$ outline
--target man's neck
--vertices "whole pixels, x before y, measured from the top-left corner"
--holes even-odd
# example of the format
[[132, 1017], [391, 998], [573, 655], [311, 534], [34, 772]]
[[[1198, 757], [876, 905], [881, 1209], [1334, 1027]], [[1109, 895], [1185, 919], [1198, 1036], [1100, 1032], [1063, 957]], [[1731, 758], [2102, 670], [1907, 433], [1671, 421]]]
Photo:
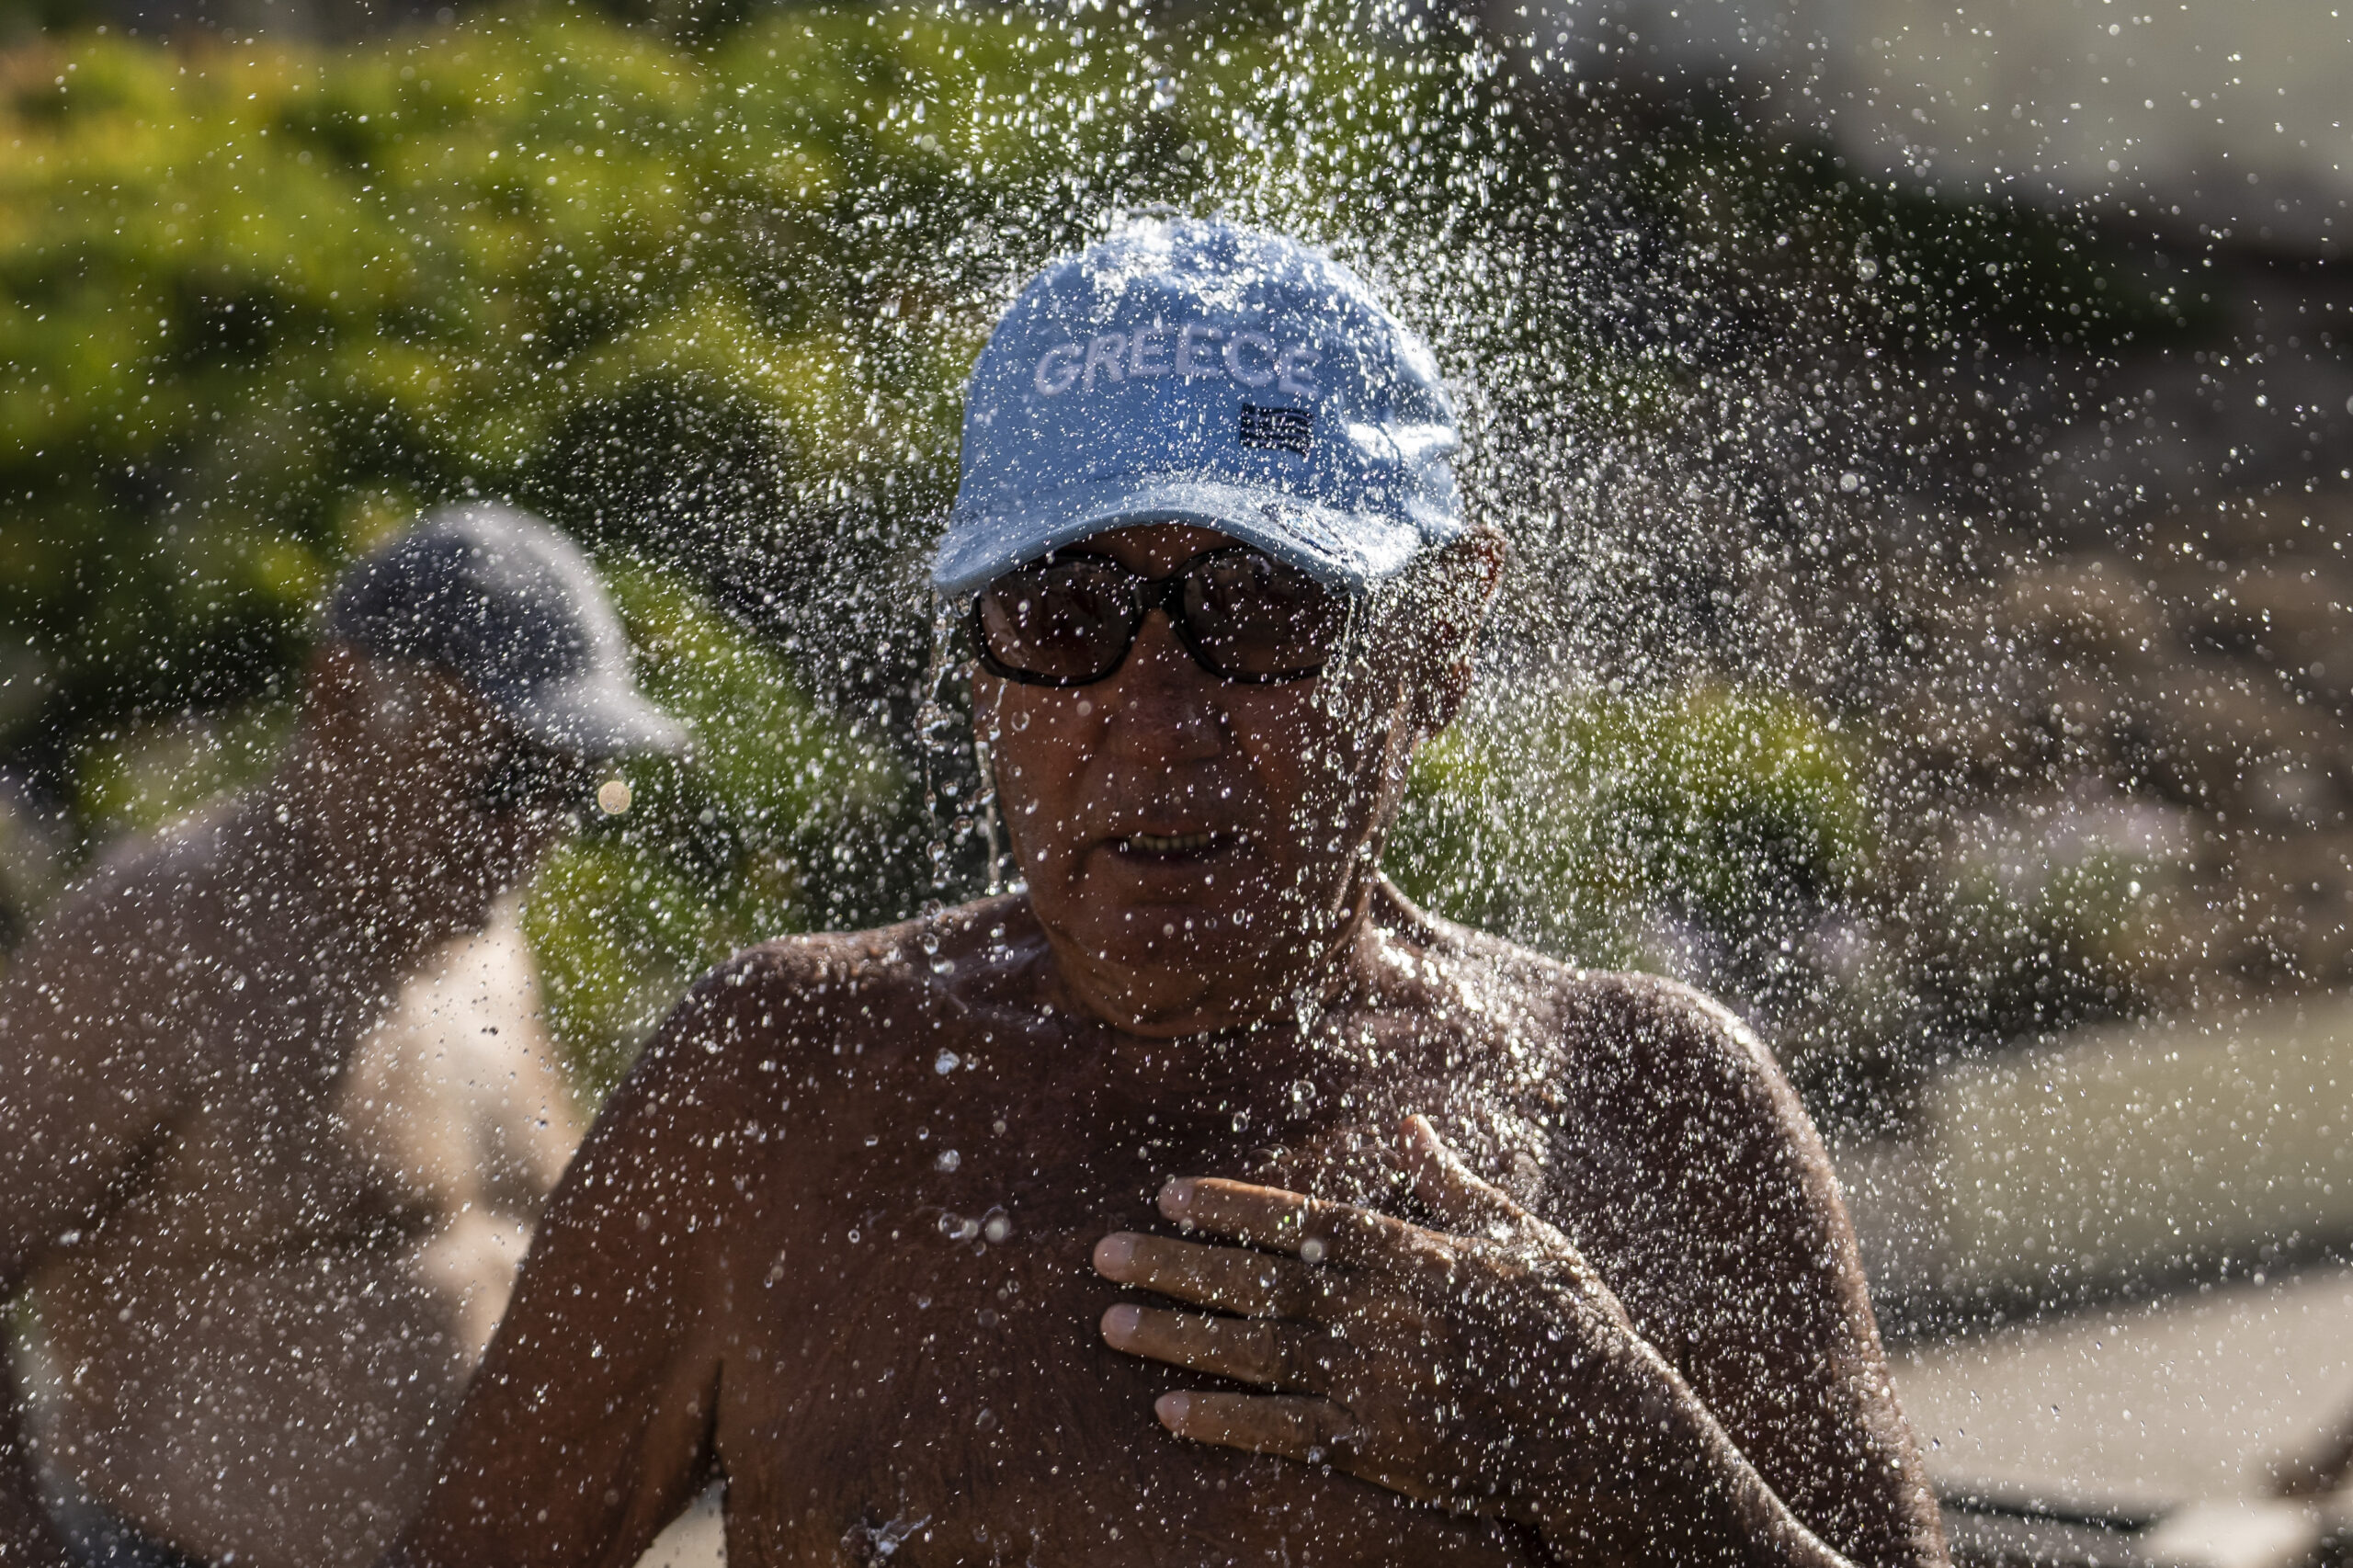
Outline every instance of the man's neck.
[[1292, 963], [1266, 965], [1263, 983], [1245, 991], [1222, 983], [1231, 976], [1203, 973], [1204, 966], [1173, 955], [1164, 974], [1129, 975], [1087, 962], [1048, 932], [1048, 952], [1040, 982], [1040, 998], [1075, 1017], [1094, 1019], [1124, 1035], [1158, 1042], [1276, 1028], [1305, 1031], [1324, 1012], [1364, 985], [1384, 946], [1372, 912], [1374, 881], [1367, 880], [1320, 942], [1302, 942]]

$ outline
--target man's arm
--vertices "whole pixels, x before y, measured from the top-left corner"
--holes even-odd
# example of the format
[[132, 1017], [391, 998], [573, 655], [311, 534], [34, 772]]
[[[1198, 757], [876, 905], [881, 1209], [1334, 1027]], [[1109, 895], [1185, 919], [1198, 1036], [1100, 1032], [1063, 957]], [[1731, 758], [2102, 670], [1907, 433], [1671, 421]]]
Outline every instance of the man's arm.
[[[38, 1266], [97, 1221], [116, 1184], [178, 1110], [188, 1062], [165, 1060], [155, 1035], [159, 1019], [185, 1017], [185, 1009], [157, 1006], [151, 992], [152, 967], [123, 967], [108, 921], [107, 900], [85, 899], [67, 908], [20, 953], [0, 987], [0, 1322]], [[28, 1438], [25, 1403], [11, 1365], [0, 1365], [0, 1565], [52, 1565], [68, 1562], [67, 1549], [47, 1514]], [[0, 1351], [12, 1337], [0, 1332]]]
[[[1619, 1045], [1577, 1085], [1582, 1114], [1600, 1120], [1631, 1153], [1612, 1182], [1620, 1198], [1612, 1275], [1629, 1309], [1780, 1502], [1820, 1538], [1859, 1563], [1913, 1563], [1942, 1561], [1941, 1527], [1917, 1449], [1897, 1404], [1853, 1237], [1825, 1152], [1790, 1085], [1756, 1039], [1725, 1009], [1686, 987], [1644, 977], [1593, 977], [1604, 986], [1599, 1031]], [[1659, 1237], [1671, 1237], [1692, 1266], [1686, 1268], [1625, 1267]]]
[[702, 1484], [710, 1469], [728, 1282], [720, 1258], [735, 1151], [721, 1131], [739, 1119], [744, 1100], [723, 1045], [739, 1001], [726, 969], [683, 1002], [608, 1106], [558, 1187], [527, 1256], [511, 1305], [444, 1441], [432, 1490], [381, 1568], [499, 1568], [528, 1563], [606, 1564], [627, 1568]]

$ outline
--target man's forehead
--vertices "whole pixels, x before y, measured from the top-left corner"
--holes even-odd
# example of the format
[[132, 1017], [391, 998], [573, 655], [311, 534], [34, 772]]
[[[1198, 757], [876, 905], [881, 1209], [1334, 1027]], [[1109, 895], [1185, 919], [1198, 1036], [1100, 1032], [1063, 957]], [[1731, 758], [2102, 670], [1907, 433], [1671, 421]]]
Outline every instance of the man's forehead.
[[1154, 523], [1131, 525], [1100, 530], [1065, 548], [1068, 552], [1103, 554], [1141, 571], [1162, 574], [1205, 551], [1239, 542], [1231, 536], [1212, 528], [1183, 523]]

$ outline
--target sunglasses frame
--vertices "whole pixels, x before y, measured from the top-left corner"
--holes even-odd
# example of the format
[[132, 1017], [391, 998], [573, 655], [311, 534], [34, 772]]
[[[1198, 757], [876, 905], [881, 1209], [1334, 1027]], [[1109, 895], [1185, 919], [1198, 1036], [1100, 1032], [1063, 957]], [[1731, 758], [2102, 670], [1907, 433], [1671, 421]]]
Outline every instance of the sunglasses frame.
[[[1228, 673], [1213, 665], [1182, 612], [1180, 581], [1203, 562], [1225, 556], [1245, 555], [1275, 560], [1266, 551], [1246, 544], [1222, 545], [1187, 559], [1165, 575], [1148, 576], [1107, 555], [1064, 555], [1061, 561], [1097, 561], [1127, 575], [1142, 600], [1131, 632], [1118, 658], [1101, 674], [1082, 679], [1063, 679], [1023, 671], [1003, 664], [989, 650], [980, 603], [989, 588], [1013, 573], [1006, 573], [972, 595], [965, 626], [979, 664], [993, 676], [1017, 684], [1060, 689], [1074, 689], [1100, 683], [1114, 676], [1132, 654], [1145, 620], [1155, 608], [1163, 612], [1193, 662], [1212, 678], [1233, 684], [1265, 686], [1294, 683], [1321, 676], [1330, 661], [1330, 655], [1309, 668], [1263, 674]], [[1358, 611], [1361, 596], [1343, 594], [1346, 619], [1333, 639], [1333, 651], [1344, 642]], [[1012, 570], [1061, 563], [1053, 552]]]

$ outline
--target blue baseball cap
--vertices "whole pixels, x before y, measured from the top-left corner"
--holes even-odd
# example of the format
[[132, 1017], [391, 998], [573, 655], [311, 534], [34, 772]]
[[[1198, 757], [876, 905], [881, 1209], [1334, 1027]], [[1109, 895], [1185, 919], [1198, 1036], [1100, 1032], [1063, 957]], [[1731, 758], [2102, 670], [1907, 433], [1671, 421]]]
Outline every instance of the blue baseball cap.
[[636, 686], [626, 633], [585, 551], [546, 522], [515, 507], [484, 502], [441, 507], [401, 537], [352, 564], [339, 581], [325, 609], [324, 633], [377, 657], [438, 665], [463, 682], [529, 737], [555, 750], [600, 761], [631, 752], [670, 753], [681, 749], [687, 735], [678, 722], [654, 706]]
[[1176, 218], [1140, 221], [1040, 271], [998, 322], [968, 382], [961, 483], [933, 568], [934, 587], [949, 597], [972, 592], [1008, 569], [1108, 528], [1148, 522], [1184, 522], [1218, 529], [1296, 566], [1329, 585], [1358, 592], [1401, 571], [1423, 549], [1458, 538], [1466, 528], [1449, 458], [1461, 446], [1456, 415], [1428, 348], [1351, 271], [1294, 241], [1221, 222]]

